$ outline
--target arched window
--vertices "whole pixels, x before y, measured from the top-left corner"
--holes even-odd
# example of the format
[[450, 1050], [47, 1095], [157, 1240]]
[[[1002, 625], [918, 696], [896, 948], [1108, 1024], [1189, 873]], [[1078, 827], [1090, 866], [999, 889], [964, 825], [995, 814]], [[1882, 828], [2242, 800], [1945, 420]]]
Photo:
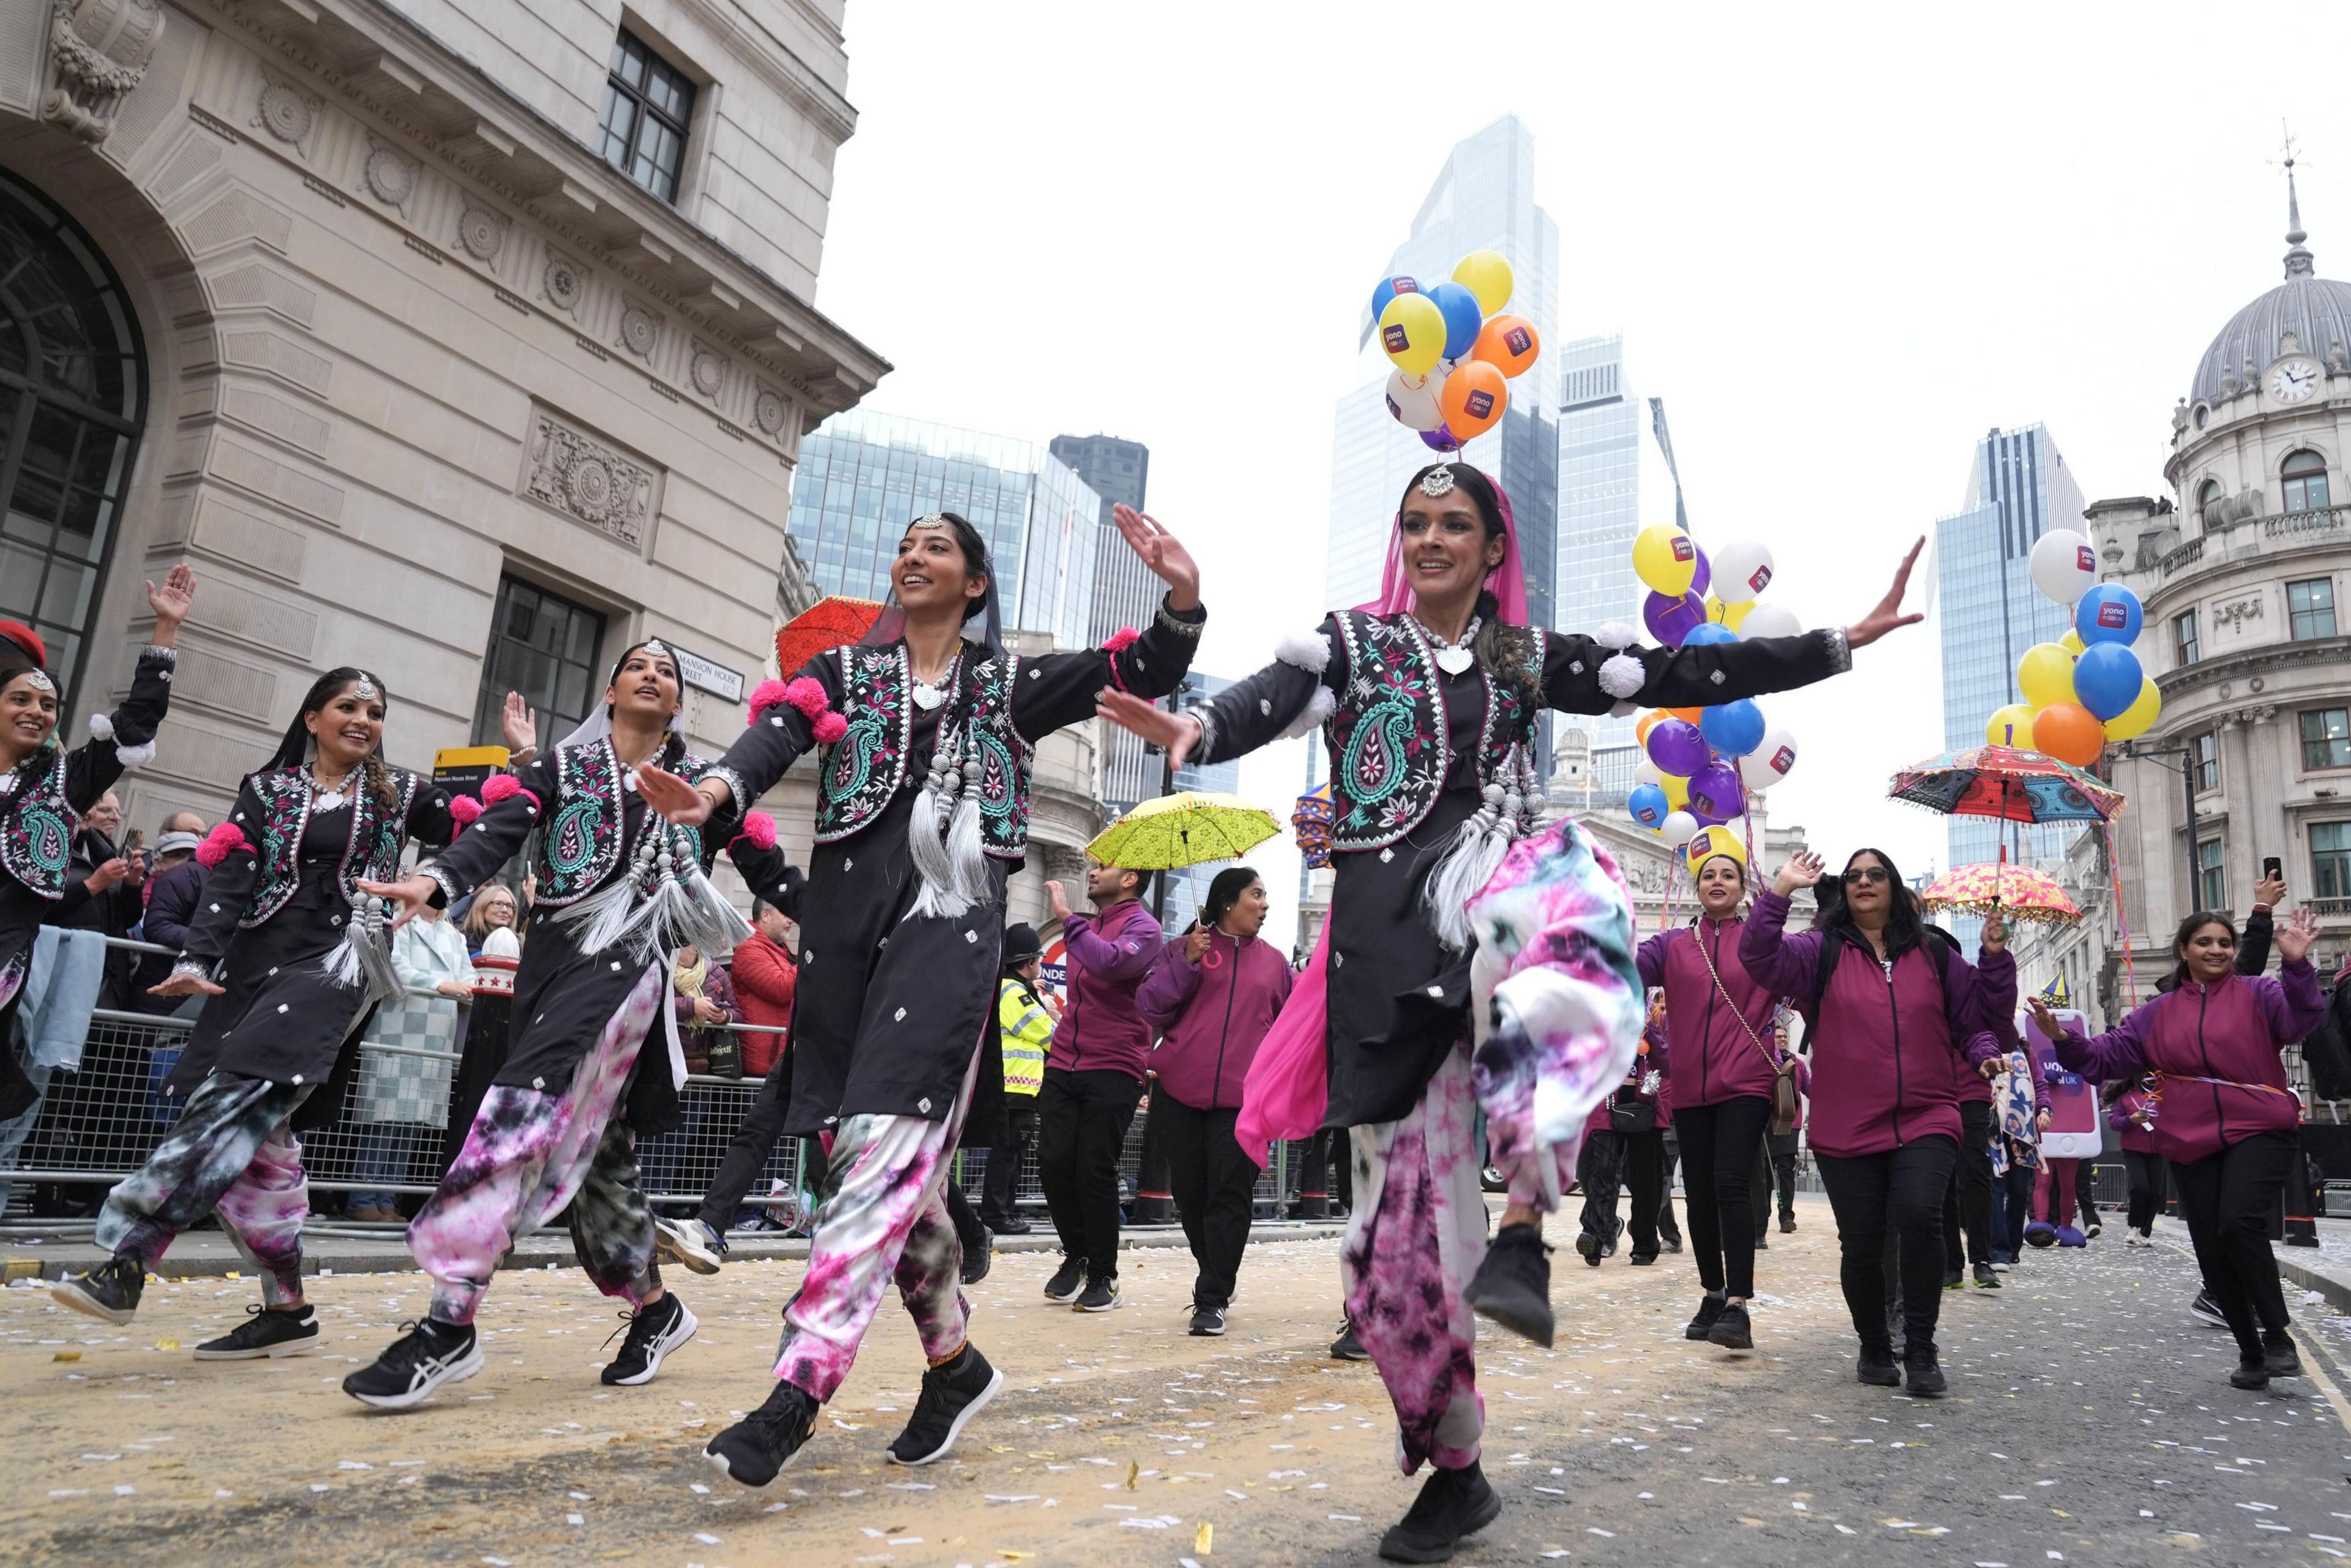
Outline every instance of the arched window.
[[0, 171], [0, 614], [35, 626], [48, 645], [50, 667], [72, 695], [132, 465], [148, 390], [143, 348], [119, 279], [87, 235], [29, 187]]
[[2208, 478], [2198, 489], [2197, 512], [2199, 522], [2208, 532], [2222, 526], [2221, 506], [2224, 497], [2222, 487], [2217, 480]]
[[2320, 455], [2307, 448], [2292, 453], [2285, 460], [2282, 469], [2283, 486], [2283, 509], [2289, 513], [2325, 509], [2330, 505], [2325, 460]]

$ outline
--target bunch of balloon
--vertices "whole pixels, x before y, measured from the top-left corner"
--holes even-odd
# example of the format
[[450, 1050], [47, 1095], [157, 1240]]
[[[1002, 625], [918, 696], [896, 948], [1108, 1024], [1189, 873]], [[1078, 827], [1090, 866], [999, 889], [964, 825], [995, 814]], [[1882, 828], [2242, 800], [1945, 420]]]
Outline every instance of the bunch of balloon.
[[[1794, 738], [1785, 727], [1771, 725], [1753, 700], [1741, 699], [1716, 706], [1653, 710], [1640, 716], [1635, 729], [1644, 752], [1627, 805], [1635, 823], [1657, 832], [1669, 846], [1682, 848], [1706, 828], [1744, 818], [1750, 795], [1765, 790], [1791, 772], [1798, 754]], [[1770, 549], [1751, 540], [1721, 544], [1712, 559], [1680, 528], [1658, 523], [1637, 534], [1632, 549], [1635, 572], [1649, 591], [1643, 619], [1656, 641], [1676, 648], [1799, 633], [1802, 629], [1792, 612], [1757, 601], [1774, 575]]]
[[1541, 347], [1532, 322], [1505, 311], [1515, 285], [1510, 263], [1497, 252], [1481, 249], [1462, 258], [1447, 280], [1429, 286], [1405, 275], [1384, 278], [1374, 290], [1371, 308], [1382, 347], [1395, 368], [1385, 386], [1387, 405], [1394, 418], [1417, 433], [1432, 451], [1452, 452], [1500, 423], [1509, 405], [1508, 382], [1533, 366]]
[[2054, 530], [2041, 537], [2031, 554], [2030, 573], [2038, 591], [2074, 611], [2074, 628], [2056, 642], [2034, 644], [2021, 658], [2015, 676], [2023, 701], [2003, 706], [1991, 716], [1986, 731], [1988, 743], [2042, 752], [2075, 767], [2097, 763], [2107, 744], [2131, 740], [2152, 727], [2160, 715], [2160, 696], [2154, 679], [2146, 675], [2131, 646], [2142, 626], [2143, 609], [2135, 592], [2118, 584], [2098, 583], [2095, 553], [2088, 538], [2075, 530]]

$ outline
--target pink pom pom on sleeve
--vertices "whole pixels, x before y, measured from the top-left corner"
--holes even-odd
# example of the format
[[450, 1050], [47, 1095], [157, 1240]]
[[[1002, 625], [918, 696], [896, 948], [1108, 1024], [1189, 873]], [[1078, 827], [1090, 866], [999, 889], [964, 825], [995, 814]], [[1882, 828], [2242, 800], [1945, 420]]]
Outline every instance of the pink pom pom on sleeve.
[[470, 825], [483, 814], [484, 807], [480, 801], [469, 796], [458, 795], [451, 798], [449, 809], [453, 821], [460, 831]]
[[1114, 655], [1139, 640], [1140, 632], [1134, 628], [1128, 627], [1120, 629], [1110, 635], [1102, 645], [1104, 651]]
[[214, 827], [194, 852], [194, 858], [208, 869], [215, 868], [235, 850], [247, 845], [243, 831], [232, 822], [224, 822]]
[[497, 773], [492, 775], [484, 781], [480, 790], [481, 802], [483, 806], [494, 805], [522, 792], [522, 787], [514, 774]]
[[745, 816], [735, 841], [749, 841], [756, 849], [771, 850], [777, 841], [776, 823], [770, 815], [755, 810]]
[[848, 727], [845, 719], [839, 714], [827, 711], [816, 719], [813, 727], [814, 737], [819, 744], [830, 745], [839, 741], [847, 732]]
[[786, 684], [778, 680], [770, 679], [762, 682], [752, 691], [747, 702], [748, 716], [754, 721], [765, 711], [790, 700]]
[[800, 676], [794, 679], [784, 689], [784, 697], [806, 717], [813, 722], [829, 710], [830, 701], [821, 684], [811, 677]]

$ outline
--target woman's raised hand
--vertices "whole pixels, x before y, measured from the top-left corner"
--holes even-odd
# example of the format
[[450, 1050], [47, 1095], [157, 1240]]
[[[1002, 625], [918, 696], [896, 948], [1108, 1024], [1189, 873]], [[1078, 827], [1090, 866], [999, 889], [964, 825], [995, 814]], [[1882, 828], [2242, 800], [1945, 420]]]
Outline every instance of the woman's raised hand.
[[1199, 744], [1204, 731], [1198, 720], [1188, 715], [1173, 714], [1130, 694], [1106, 688], [1097, 695], [1097, 716], [1167, 751], [1173, 767], [1181, 768]]
[[2299, 962], [2306, 957], [2318, 934], [2317, 920], [2307, 904], [2297, 908], [2290, 921], [2275, 932], [2273, 940], [2283, 962]]
[[510, 753], [518, 757], [537, 750], [537, 715], [520, 693], [511, 691], [506, 695], [501, 713], [502, 737]]
[[1784, 898], [1798, 889], [1812, 887], [1819, 883], [1825, 870], [1823, 858], [1807, 852], [1798, 852], [1786, 862], [1775, 876], [1774, 890]]
[[2065, 1027], [2053, 1011], [2045, 998], [2037, 994], [2027, 996], [2025, 1005], [2035, 1023], [2045, 1036], [2053, 1040], [2059, 1038], [2065, 1032]]
[[1186, 612], [1198, 606], [1199, 569], [1183, 545], [1151, 517], [1122, 503], [1113, 507], [1113, 521], [1128, 545], [1153, 572], [1169, 586], [1169, 607]]
[[1901, 606], [1909, 576], [1926, 541], [1922, 535], [1907, 552], [1896, 572], [1889, 591], [1868, 614], [1845, 629], [1848, 649], [1857, 649], [1877, 641], [1891, 631], [1924, 621], [1923, 612], [1901, 613]]
[[175, 565], [167, 574], [161, 588], [152, 580], [145, 584], [146, 595], [155, 620], [155, 636], [150, 640], [159, 646], [172, 646], [179, 627], [190, 612], [196, 580], [191, 568], [183, 561]]
[[635, 775], [639, 794], [648, 806], [672, 823], [686, 826], [700, 826], [710, 819], [717, 804], [714, 796], [660, 768], [648, 764], [639, 767]]
[[430, 875], [417, 873], [396, 882], [378, 883], [361, 879], [355, 883], [361, 892], [389, 900], [401, 906], [390, 927], [394, 930], [405, 925], [423, 908], [439, 889], [439, 883]]

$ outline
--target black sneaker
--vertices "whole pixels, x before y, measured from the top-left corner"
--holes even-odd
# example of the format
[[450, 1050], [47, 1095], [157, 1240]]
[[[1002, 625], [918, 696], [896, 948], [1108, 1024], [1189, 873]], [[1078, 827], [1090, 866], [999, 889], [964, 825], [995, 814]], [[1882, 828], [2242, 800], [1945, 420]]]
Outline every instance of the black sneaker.
[[247, 1307], [247, 1319], [226, 1335], [197, 1344], [192, 1354], [195, 1360], [271, 1359], [316, 1352], [320, 1343], [319, 1328], [311, 1307], [308, 1303], [296, 1307], [273, 1310], [258, 1303]]
[[1350, 1320], [1343, 1322], [1342, 1333], [1330, 1347], [1329, 1354], [1332, 1359], [1352, 1362], [1363, 1362], [1371, 1359], [1368, 1352], [1360, 1341], [1353, 1323]]
[[674, 1292], [668, 1292], [651, 1305], [620, 1314], [628, 1326], [622, 1350], [614, 1361], [601, 1371], [601, 1381], [608, 1385], [638, 1386], [653, 1380], [667, 1354], [691, 1339], [698, 1328], [698, 1322]]
[[1475, 1461], [1462, 1469], [1435, 1469], [1403, 1520], [1382, 1535], [1378, 1554], [1385, 1561], [1416, 1563], [1442, 1563], [1455, 1554], [1462, 1539], [1491, 1522], [1500, 1511], [1501, 1502]]
[[2267, 1388], [2271, 1376], [2264, 1360], [2241, 1360], [2239, 1365], [2230, 1373], [2229, 1380], [2233, 1387], [2250, 1391], [2258, 1391]]
[[1113, 1273], [1090, 1280], [1074, 1302], [1074, 1311], [1095, 1313], [1112, 1312], [1120, 1302], [1120, 1288], [1117, 1276]]
[[2200, 1289], [2189, 1308], [2189, 1313], [2198, 1321], [2209, 1326], [2225, 1330], [2231, 1327], [2224, 1312], [2208, 1289]]
[[960, 1281], [967, 1286], [975, 1285], [982, 1281], [992, 1270], [994, 1232], [984, 1225], [977, 1227], [976, 1243], [967, 1240], [963, 1247], [960, 1269]]
[[1885, 1386], [1899, 1386], [1902, 1382], [1902, 1372], [1895, 1358], [1890, 1344], [1876, 1347], [1865, 1346], [1857, 1359], [1856, 1375], [1858, 1381], [1867, 1385]]
[[1699, 1309], [1686, 1327], [1685, 1338], [1695, 1342], [1707, 1340], [1716, 1321], [1723, 1314], [1728, 1303], [1726, 1294], [1719, 1292], [1707, 1292], [1702, 1298]]
[[925, 1370], [918, 1402], [904, 1429], [888, 1448], [891, 1462], [908, 1467], [927, 1465], [947, 1456], [966, 1422], [993, 1399], [1004, 1385], [1004, 1377], [968, 1343], [955, 1361]]
[[143, 1290], [144, 1266], [138, 1258], [125, 1253], [82, 1275], [65, 1277], [51, 1288], [52, 1299], [59, 1304], [84, 1314], [118, 1325], [130, 1323], [135, 1314]]
[[1643, 1251], [1636, 1249], [1629, 1256], [1629, 1263], [1634, 1266], [1651, 1266], [1655, 1264], [1658, 1255], [1656, 1251]]
[[2262, 1362], [2265, 1372], [2271, 1377], [2303, 1376], [2303, 1368], [2296, 1347], [2289, 1333], [2279, 1330], [2264, 1330], [2262, 1336], [2263, 1354]]
[[1754, 1249], [1758, 1251], [1769, 1250], [1769, 1244], [1767, 1235], [1759, 1231], [1754, 1240]]
[[988, 1220], [985, 1221], [995, 1233], [1000, 1236], [1019, 1236], [1030, 1234], [1035, 1228], [1031, 1222], [1015, 1216], [999, 1220]]
[[1946, 1270], [1943, 1280], [1943, 1289], [1947, 1291], [1958, 1291], [1963, 1289], [1967, 1281], [1963, 1273], [1955, 1270]]
[[1573, 1243], [1576, 1251], [1591, 1266], [1597, 1267], [1605, 1254], [1606, 1245], [1599, 1236], [1588, 1230], [1583, 1230], [1578, 1233]]
[[714, 1437], [704, 1450], [705, 1458], [730, 1479], [747, 1487], [764, 1487], [787, 1467], [810, 1437], [819, 1406], [813, 1397], [790, 1382], [778, 1380], [761, 1407]]
[[1974, 1264], [1972, 1273], [1974, 1285], [1983, 1289], [2003, 1289], [2003, 1284], [1989, 1262]]
[[342, 1383], [343, 1391], [365, 1404], [381, 1409], [403, 1409], [420, 1403], [444, 1384], [471, 1378], [482, 1370], [485, 1362], [474, 1327], [445, 1324], [428, 1318], [402, 1325], [406, 1332], [371, 1364], [347, 1376]]
[[1476, 1312], [1548, 1349], [1553, 1343], [1555, 1322], [1549, 1294], [1551, 1279], [1548, 1252], [1538, 1224], [1524, 1222], [1501, 1227], [1485, 1253], [1466, 1291], [1465, 1299]]
[[1706, 1336], [1708, 1343], [1726, 1349], [1750, 1350], [1753, 1348], [1750, 1314], [1745, 1305], [1736, 1302], [1728, 1302], [1718, 1315]]
[[1668, 1234], [1661, 1233], [1661, 1247], [1665, 1252], [1677, 1254], [1684, 1250], [1683, 1238], [1678, 1234]]
[[1045, 1299], [1055, 1303], [1067, 1304], [1075, 1301], [1082, 1291], [1086, 1279], [1086, 1260], [1081, 1258], [1065, 1256], [1062, 1263], [1045, 1286]]
[[1196, 1303], [1188, 1329], [1189, 1335], [1196, 1337], [1220, 1337], [1227, 1333], [1227, 1309], [1221, 1306]]
[[1912, 1395], [1939, 1395], [1947, 1389], [1947, 1379], [1938, 1363], [1936, 1348], [1931, 1343], [1922, 1345], [1914, 1341], [1906, 1346], [1904, 1361], [1907, 1389]]
[[1797, 1219], [1792, 1211], [1782, 1211], [1779, 1222], [1779, 1228], [1783, 1233], [1793, 1233], [1797, 1228]]

